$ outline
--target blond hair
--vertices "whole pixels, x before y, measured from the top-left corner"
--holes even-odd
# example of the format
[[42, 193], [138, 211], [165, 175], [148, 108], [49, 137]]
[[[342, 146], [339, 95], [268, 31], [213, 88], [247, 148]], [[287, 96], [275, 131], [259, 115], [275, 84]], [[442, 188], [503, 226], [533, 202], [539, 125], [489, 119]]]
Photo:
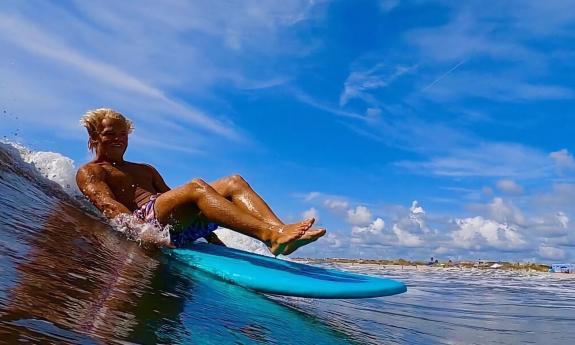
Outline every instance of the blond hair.
[[93, 153], [95, 146], [94, 140], [101, 129], [103, 119], [109, 118], [116, 119], [124, 121], [128, 129], [128, 133], [132, 132], [134, 128], [132, 121], [130, 120], [120, 113], [112, 109], [108, 108], [100, 108], [98, 109], [90, 110], [85, 113], [81, 118], [80, 123], [87, 129], [89, 136], [88, 143], [88, 147]]

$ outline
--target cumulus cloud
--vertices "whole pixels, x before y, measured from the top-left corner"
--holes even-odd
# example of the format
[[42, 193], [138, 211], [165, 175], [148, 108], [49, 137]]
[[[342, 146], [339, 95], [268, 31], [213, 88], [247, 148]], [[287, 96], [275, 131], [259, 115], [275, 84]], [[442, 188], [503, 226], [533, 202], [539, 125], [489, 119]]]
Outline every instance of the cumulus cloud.
[[523, 248], [527, 243], [523, 237], [519, 232], [516, 226], [503, 223], [477, 216], [472, 218], [458, 219], [454, 220], [459, 229], [451, 233], [452, 240], [452, 244], [456, 247], [475, 250], [480, 250], [488, 248], [492, 248], [502, 250], [517, 250]]
[[558, 151], [552, 152], [548, 155], [553, 159], [557, 170], [561, 173], [570, 170], [575, 170], [575, 160], [572, 154], [566, 149], [563, 149]]
[[385, 227], [385, 223], [384, 220], [378, 217], [374, 221], [369, 224], [365, 226], [356, 226], [352, 227], [352, 235], [356, 236], [364, 234], [369, 235], [381, 235]]
[[520, 225], [525, 225], [526, 221], [525, 217], [522, 211], [509, 200], [499, 197], [495, 197], [490, 203], [484, 204], [473, 204], [468, 206], [469, 209], [489, 218], [502, 223], [512, 223]]
[[556, 218], [558, 222], [562, 228], [567, 229], [569, 222], [570, 219], [569, 218], [565, 213], [559, 211], [559, 212], [556, 213]]
[[347, 201], [339, 199], [326, 199], [324, 202], [324, 206], [333, 211], [340, 212], [345, 212], [349, 206], [349, 204]]
[[552, 187], [550, 192], [545, 193], [538, 195], [534, 197], [535, 201], [540, 208], [550, 207], [554, 207], [560, 209], [565, 209], [572, 208], [573, 204], [573, 200], [575, 200], [575, 184], [571, 183], [555, 183]]
[[340, 248], [343, 246], [343, 242], [339, 235], [336, 233], [332, 232], [328, 232], [322, 239], [328, 246], [335, 249], [336, 248]]
[[497, 221], [502, 222], [508, 223], [509, 222], [518, 224], [522, 224], [525, 222], [525, 218], [523, 214], [519, 208], [515, 207], [512, 203], [501, 198], [497, 197], [489, 204], [486, 207], [490, 216]]
[[502, 179], [498, 181], [497, 182], [497, 188], [501, 191], [505, 193], [512, 194], [519, 194], [523, 193], [523, 188], [513, 180], [509, 179]]
[[416, 201], [413, 201], [411, 207], [410, 206], [409, 220], [415, 224], [417, 224], [419, 228], [422, 232], [426, 233], [430, 231], [426, 224], [426, 213], [423, 208], [419, 205], [418, 201], [414, 200]]
[[452, 251], [451, 250], [451, 249], [444, 246], [440, 246], [434, 250], [434, 253], [437, 254], [441, 255], [446, 254]]
[[411, 247], [419, 247], [423, 245], [423, 240], [418, 236], [409, 232], [409, 231], [400, 228], [398, 224], [394, 224], [393, 228], [393, 232], [397, 237], [398, 243], [400, 246]]
[[565, 258], [565, 251], [561, 249], [553, 247], [546, 245], [541, 245], [538, 250], [538, 253], [542, 258], [547, 259], [552, 259], [557, 260]]
[[346, 219], [348, 223], [358, 226], [364, 226], [370, 223], [372, 219], [372, 215], [370, 211], [367, 207], [363, 206], [358, 206], [354, 209], [350, 209], [347, 211], [347, 215]]

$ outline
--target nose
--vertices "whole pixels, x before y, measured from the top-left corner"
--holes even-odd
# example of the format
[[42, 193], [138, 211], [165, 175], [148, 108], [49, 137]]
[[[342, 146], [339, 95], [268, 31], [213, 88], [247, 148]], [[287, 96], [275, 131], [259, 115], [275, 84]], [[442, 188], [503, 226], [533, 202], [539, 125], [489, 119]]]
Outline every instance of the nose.
[[121, 134], [114, 136], [114, 141], [117, 142], [122, 142], [126, 141], [126, 136]]

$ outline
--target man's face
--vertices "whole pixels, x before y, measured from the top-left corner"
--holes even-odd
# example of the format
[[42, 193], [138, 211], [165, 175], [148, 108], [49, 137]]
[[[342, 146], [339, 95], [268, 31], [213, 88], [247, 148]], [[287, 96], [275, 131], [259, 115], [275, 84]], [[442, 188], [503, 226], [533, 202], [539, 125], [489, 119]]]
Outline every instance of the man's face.
[[102, 126], [97, 138], [97, 152], [113, 159], [119, 159], [123, 157], [123, 155], [127, 148], [128, 144], [128, 137], [129, 129], [123, 120], [111, 118], [105, 118], [102, 122]]

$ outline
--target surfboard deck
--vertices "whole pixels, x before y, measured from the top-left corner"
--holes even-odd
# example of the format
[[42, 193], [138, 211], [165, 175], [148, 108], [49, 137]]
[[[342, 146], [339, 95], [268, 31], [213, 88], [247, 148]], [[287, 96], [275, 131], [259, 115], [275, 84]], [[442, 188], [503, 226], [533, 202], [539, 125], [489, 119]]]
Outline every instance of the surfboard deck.
[[168, 254], [177, 260], [205, 272], [213, 275], [222, 280], [256, 291], [271, 294], [313, 298], [332, 299], [336, 298], [343, 299], [364, 298], [386, 296], [402, 293], [407, 290], [405, 284], [394, 280], [324, 268], [298, 263], [283, 260], [216, 245], [197, 243], [188, 248], [172, 249], [166, 250]]

